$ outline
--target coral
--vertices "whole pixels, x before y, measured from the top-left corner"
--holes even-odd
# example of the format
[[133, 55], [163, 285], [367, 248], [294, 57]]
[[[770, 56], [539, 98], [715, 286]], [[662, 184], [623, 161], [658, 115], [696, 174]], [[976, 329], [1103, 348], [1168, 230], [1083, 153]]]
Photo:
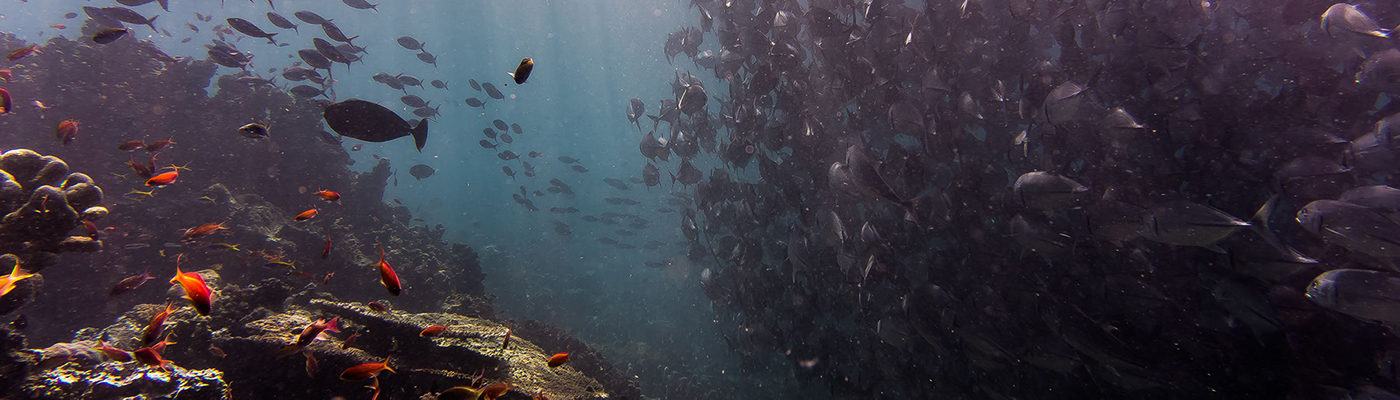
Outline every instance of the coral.
[[168, 373], [131, 363], [105, 362], [91, 366], [71, 362], [30, 376], [15, 398], [24, 399], [108, 399], [139, 398], [181, 400], [226, 399], [232, 396], [229, 386], [223, 379], [223, 373], [212, 369], [192, 370], [174, 366], [167, 367]]
[[[101, 249], [101, 242], [89, 237], [66, 235], [83, 221], [101, 218], [107, 214], [107, 210], [99, 205], [102, 199], [102, 191], [89, 176], [81, 173], [70, 173], [68, 165], [57, 157], [41, 155], [29, 149], [14, 149], [0, 155], [0, 208], [0, 252], [14, 253], [25, 259], [44, 257], [41, 253], [76, 252], [93, 252]], [[36, 272], [47, 266], [48, 262], [26, 262], [23, 268], [30, 272]]]

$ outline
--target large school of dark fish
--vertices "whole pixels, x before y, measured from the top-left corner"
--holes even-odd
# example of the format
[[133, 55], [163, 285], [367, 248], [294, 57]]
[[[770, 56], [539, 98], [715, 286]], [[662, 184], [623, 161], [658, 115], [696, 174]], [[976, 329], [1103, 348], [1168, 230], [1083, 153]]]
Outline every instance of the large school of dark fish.
[[[602, 180], [617, 191], [669, 185], [688, 251], [728, 344], [750, 371], [769, 355], [782, 354], [796, 375], [841, 396], [896, 398], [1400, 398], [1400, 201], [1400, 190], [1387, 186], [1400, 165], [1400, 103], [1400, 45], [1384, 25], [1400, 23], [1400, 9], [1386, 2], [1014, 0], [903, 2], [880, 0], [690, 0], [699, 24], [674, 30], [660, 49], [676, 68], [670, 94], [622, 105], [646, 161], [639, 178]], [[413, 135], [420, 152], [439, 108], [407, 88], [425, 89], [422, 78], [379, 72], [372, 79], [398, 91], [419, 121], [406, 121], [384, 106], [352, 99], [334, 102], [334, 64], [350, 66], [366, 52], [331, 21], [306, 10], [292, 14], [303, 26], [271, 10], [267, 22], [284, 31], [319, 24], [326, 38], [315, 38], [280, 75], [297, 84], [288, 92], [323, 104], [328, 127], [344, 136], [377, 143]], [[206, 53], [218, 65], [244, 70], [240, 84], [275, 84], [250, 70], [253, 56], [234, 47], [233, 32], [287, 46], [253, 22], [229, 17]], [[498, 154], [505, 176], [537, 177], [532, 160], [545, 155], [503, 149], [525, 132], [519, 125], [495, 119], [478, 145]], [[97, 44], [123, 40], [128, 24], [154, 27], [155, 20], [124, 7], [85, 7]], [[637, 248], [626, 240], [652, 224], [638, 214], [605, 212], [582, 221], [626, 226], [596, 240], [621, 249]], [[521, 186], [513, 201], [535, 212], [534, 197], [575, 194], [568, 182], [552, 177], [543, 191]], [[469, 108], [508, 98], [497, 85], [470, 79]], [[438, 60], [421, 41], [406, 35], [396, 42], [435, 68]], [[437, 170], [421, 163], [409, 169], [416, 179], [430, 178]], [[512, 76], [523, 84], [534, 62], [526, 57]], [[577, 174], [590, 171], [575, 158], [557, 156]], [[609, 206], [637, 206], [637, 199], [607, 197]], [[571, 236], [575, 229], [558, 220], [553, 232]], [[342, 1], [355, 9], [376, 9], [364, 0]], [[575, 207], [550, 207], [555, 215], [580, 213]], [[670, 261], [646, 261], [647, 267], [670, 268]], [[653, 240], [641, 246], [652, 252], [666, 244]], [[117, 1], [136, 7], [152, 1]]]

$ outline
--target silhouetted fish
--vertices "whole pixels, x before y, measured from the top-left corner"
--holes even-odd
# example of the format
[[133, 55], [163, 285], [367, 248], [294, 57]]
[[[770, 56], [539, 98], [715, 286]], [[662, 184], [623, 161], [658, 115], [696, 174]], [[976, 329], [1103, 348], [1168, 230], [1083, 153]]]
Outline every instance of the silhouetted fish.
[[357, 99], [352, 99], [333, 104], [325, 109], [323, 116], [329, 127], [340, 135], [370, 142], [384, 142], [406, 136], [413, 136], [416, 148], [421, 152], [427, 140], [428, 120], [422, 120], [415, 126], [411, 126], [391, 110], [377, 104]]

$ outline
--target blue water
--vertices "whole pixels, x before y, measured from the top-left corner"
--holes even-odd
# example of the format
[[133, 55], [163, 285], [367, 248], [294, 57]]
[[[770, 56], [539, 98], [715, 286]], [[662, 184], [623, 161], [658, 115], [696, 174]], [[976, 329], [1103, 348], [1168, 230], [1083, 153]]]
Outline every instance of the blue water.
[[[391, 159], [398, 175], [385, 194], [385, 201], [399, 200], [427, 225], [445, 225], [448, 241], [470, 244], [480, 253], [488, 290], [500, 315], [517, 320], [538, 319], [560, 326], [598, 349], [622, 369], [639, 377], [648, 396], [662, 397], [681, 377], [715, 383], [717, 393], [771, 394], [796, 390], [786, 362], [772, 358], [773, 373], [740, 373], [738, 358], [729, 352], [716, 330], [721, 325], [698, 286], [698, 269], [687, 260], [676, 213], [657, 213], [670, 189], [663, 163], [663, 185], [651, 189], [629, 182], [630, 191], [620, 191], [603, 184], [603, 178], [640, 178], [644, 160], [636, 154], [639, 133], [623, 112], [631, 97], [646, 99], [649, 114], [657, 111], [654, 99], [667, 93], [675, 71], [698, 70], [687, 59], [668, 64], [661, 50], [667, 33], [696, 20], [696, 10], [676, 1], [383, 1], [378, 12], [351, 9], [337, 1], [277, 1], [276, 11], [300, 25], [300, 34], [275, 28], [266, 20], [267, 3], [230, 0], [220, 9], [216, 1], [173, 1], [167, 14], [154, 3], [135, 8], [148, 16], [159, 15], [156, 26], [172, 33], [168, 37], [143, 26], [132, 27], [138, 39], [154, 41], [170, 55], [203, 59], [214, 28], [230, 16], [248, 19], [292, 46], [277, 47], [260, 39], [244, 37], [234, 45], [255, 56], [251, 70], [264, 77], [280, 76], [280, 69], [296, 61], [295, 50], [309, 47], [310, 38], [324, 36], [319, 27], [296, 20], [291, 13], [306, 9], [331, 19], [369, 53], [348, 69], [339, 63], [332, 68], [337, 99], [359, 98], [387, 105], [406, 117], [413, 111], [399, 102], [400, 93], [369, 79], [376, 72], [412, 74], [425, 82], [426, 89], [407, 89], [441, 108], [442, 115], [432, 122], [427, 147], [419, 154], [408, 139], [375, 144], [346, 139], [344, 147], [359, 146], [352, 169], [366, 172], [380, 156]], [[35, 0], [7, 3], [0, 11], [0, 29], [39, 44], [58, 34], [77, 40], [84, 15], [65, 21], [61, 16], [84, 5], [110, 6], [105, 2]], [[606, 211], [633, 213], [653, 223], [633, 237], [617, 237], [639, 248], [622, 251], [595, 241], [626, 225], [588, 224], [579, 219]], [[488, 98], [468, 86], [468, 78], [502, 85], [522, 57], [532, 57], [537, 64], [528, 84], [502, 86], [506, 100], [490, 100], [485, 110], [464, 105], [463, 98]], [[520, 124], [524, 131], [512, 145], [493, 150], [479, 148], [480, 132], [495, 119]], [[522, 184], [530, 191], [544, 190], [553, 176], [565, 181], [578, 193], [574, 196], [530, 197], [541, 210], [530, 212], [510, 199]], [[422, 62], [394, 41], [405, 34], [416, 38], [438, 57], [437, 68]], [[524, 178], [516, 161], [502, 162], [494, 152], [510, 148], [536, 167], [538, 178]], [[420, 162], [437, 168], [436, 176], [419, 182], [406, 171]], [[559, 155], [576, 158], [591, 171], [581, 175], [556, 159]], [[642, 202], [637, 206], [614, 206], [602, 201], [608, 197], [626, 197]], [[553, 231], [555, 220], [570, 224], [574, 234], [562, 237]], [[560, 215], [548, 212], [550, 207], [577, 207], [581, 213]], [[673, 262], [673, 267], [661, 270], [643, 267], [645, 261]], [[426, 84], [433, 79], [445, 80], [451, 90], [438, 90]], [[667, 244], [655, 252], [640, 246], [651, 239]], [[514, 180], [501, 173], [502, 164], [518, 170]], [[215, 16], [210, 23], [195, 21], [194, 12]], [[530, 150], [544, 154], [536, 160], [523, 157]], [[64, 31], [48, 26], [53, 23], [69, 24]], [[185, 24], [196, 24], [202, 32], [194, 34]], [[706, 156], [697, 165], [708, 172]], [[219, 75], [237, 71], [221, 67]]]

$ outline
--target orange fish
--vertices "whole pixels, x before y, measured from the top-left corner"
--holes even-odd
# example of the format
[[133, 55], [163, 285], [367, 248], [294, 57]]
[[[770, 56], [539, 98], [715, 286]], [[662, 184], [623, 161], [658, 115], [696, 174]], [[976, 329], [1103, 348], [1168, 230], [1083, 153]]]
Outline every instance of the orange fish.
[[141, 140], [130, 140], [119, 145], [118, 150], [123, 151], [131, 151], [136, 149], [143, 148], [146, 144]]
[[163, 326], [171, 311], [172, 304], [168, 303], [165, 310], [153, 316], [147, 326], [143, 331], [141, 337], [141, 343], [144, 345], [149, 345], [159, 338], [163, 330]]
[[302, 352], [306, 359], [306, 371], [309, 377], [314, 377], [319, 370], [319, 363], [311, 352]]
[[341, 346], [342, 349], [347, 349], [351, 347], [360, 335], [360, 333], [356, 332], [349, 337], [345, 339]]
[[502, 347], [503, 349], [507, 349], [509, 346], [512, 331], [508, 328], [504, 336]]
[[224, 358], [228, 355], [221, 348], [213, 346], [212, 346], [208, 349], [211, 354], [212, 354], [220, 358]]
[[98, 229], [93, 221], [87, 220], [83, 220], [82, 224], [89, 237], [96, 239], [98, 234]]
[[396, 296], [400, 294], [402, 288], [401, 283], [397, 275], [390, 265], [385, 260], [385, 250], [381, 243], [381, 259], [377, 266], [381, 277], [381, 281], [391, 295]]
[[435, 337], [441, 335], [446, 329], [446, 327], [442, 325], [435, 325], [426, 328], [421, 331], [420, 334], [421, 337]]
[[16, 284], [21, 280], [34, 276], [34, 274], [25, 273], [20, 267], [17, 260], [11, 274], [4, 276], [0, 276], [0, 297], [3, 297], [16, 288]]
[[183, 235], [182, 240], [195, 240], [212, 234], [222, 229], [228, 229], [223, 227], [223, 223], [208, 223], [187, 229]]
[[298, 214], [294, 217], [294, 221], [304, 221], [315, 217], [318, 213], [318, 209], [314, 209], [307, 210]]
[[474, 400], [479, 399], [495, 400], [510, 390], [510, 385], [500, 383], [486, 386], [479, 389], [475, 389], [466, 386], [454, 387], [446, 390], [439, 394], [437, 399], [442, 400], [450, 399], [454, 400], [463, 399], [470, 399]]
[[[332, 239], [328, 236], [322, 251], [321, 256], [322, 259], [326, 259], [329, 257], [332, 247]], [[329, 279], [329, 276], [326, 278]]]
[[13, 78], [13, 72], [9, 69], [0, 70], [0, 80], [2, 80], [6, 83], [10, 82]]
[[66, 29], [66, 25], [62, 24], [53, 24], [49, 26], [52, 28], [63, 30], [61, 29]]
[[134, 290], [142, 285], [147, 281], [154, 278], [147, 270], [141, 274], [128, 277], [117, 283], [109, 292], [108, 297], [113, 297]]
[[358, 381], [376, 377], [379, 372], [383, 371], [396, 372], [388, 366], [391, 356], [387, 356], [382, 363], [366, 363], [351, 367], [346, 370], [340, 375], [340, 379], [346, 381]]
[[0, 114], [4, 114], [12, 112], [12, 99], [9, 92], [6, 89], [0, 88]]
[[34, 44], [28, 47], [18, 49], [11, 52], [7, 57], [7, 61], [16, 61], [34, 53], [42, 53], [39, 49], [39, 44]]
[[320, 190], [314, 193], [322, 199], [329, 202], [333, 202], [337, 201], [342, 197], [339, 193], [333, 191], [325, 190]]
[[334, 276], [334, 272], [330, 272], [325, 275], [323, 279], [323, 285], [328, 285], [330, 280]]
[[56, 138], [64, 145], [70, 144], [74, 139], [78, 130], [78, 122], [71, 120], [65, 120], [59, 124], [56, 130]]
[[282, 347], [278, 352], [279, 357], [289, 355], [300, 351], [322, 335], [324, 331], [339, 332], [338, 323], [338, 317], [334, 317], [328, 321], [320, 319], [305, 327], [294, 343], [290, 345]]
[[132, 360], [132, 356], [129, 352], [109, 346], [104, 341], [99, 343], [101, 347], [93, 348], [100, 351], [110, 359], [117, 362], [122, 363], [128, 362]]
[[372, 301], [366, 305], [376, 312], [381, 312], [388, 311], [389, 307], [377, 301]]
[[214, 294], [199, 274], [190, 272], [182, 272], [178, 265], [178, 256], [177, 258], [177, 270], [176, 274], [170, 281], [171, 284], [180, 284], [186, 295], [184, 298], [189, 299], [192, 305], [201, 316], [208, 316], [214, 299]]
[[169, 344], [176, 344], [170, 341], [168, 335], [165, 340], [152, 346], [139, 349], [133, 352], [134, 359], [144, 365], [158, 367], [162, 372], [166, 371], [164, 366], [167, 364], [173, 364], [173, 362], [164, 359], [160, 356], [160, 352]]
[[144, 183], [148, 186], [158, 187], [174, 183], [178, 178], [178, 170], [172, 170], [172, 171], [159, 174], [152, 177]]
[[561, 366], [569, 360], [569, 353], [559, 353], [552, 356], [548, 359], [547, 364], [550, 368], [555, 368]]
[[165, 140], [161, 140], [144, 145], [147, 152], [155, 152], [160, 150], [170, 145], [178, 144], [172, 140], [167, 139]]

